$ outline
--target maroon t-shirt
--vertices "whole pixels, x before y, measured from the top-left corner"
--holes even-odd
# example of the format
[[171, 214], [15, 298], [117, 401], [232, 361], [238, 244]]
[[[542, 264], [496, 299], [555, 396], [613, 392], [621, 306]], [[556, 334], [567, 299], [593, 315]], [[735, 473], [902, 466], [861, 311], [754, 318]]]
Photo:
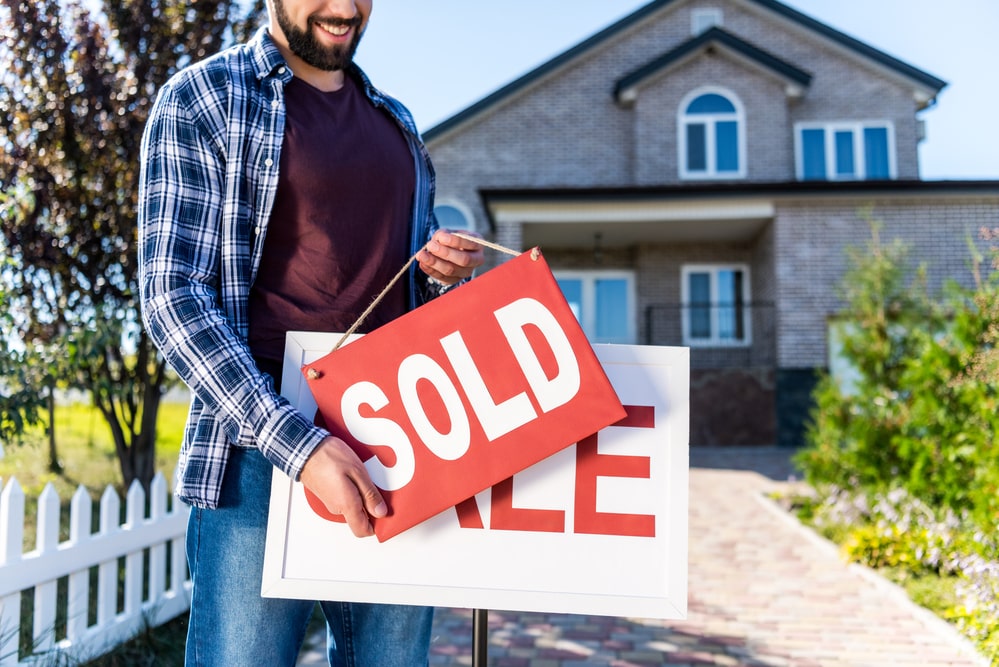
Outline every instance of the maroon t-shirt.
[[[388, 114], [372, 106], [357, 82], [348, 76], [341, 90], [326, 93], [295, 77], [285, 86], [286, 122], [281, 155], [278, 187], [256, 280], [251, 290], [249, 305], [249, 346], [257, 359], [282, 360], [286, 332], [294, 330], [345, 332], [408, 259], [410, 215], [415, 185], [413, 158], [400, 129]], [[367, 318], [359, 331], [369, 331], [401, 315], [407, 308], [406, 281], [400, 281]]]

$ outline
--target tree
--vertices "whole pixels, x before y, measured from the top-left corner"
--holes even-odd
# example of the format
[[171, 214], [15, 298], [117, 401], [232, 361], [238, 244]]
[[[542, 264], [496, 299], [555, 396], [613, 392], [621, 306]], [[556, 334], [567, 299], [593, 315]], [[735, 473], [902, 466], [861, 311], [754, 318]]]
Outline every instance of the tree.
[[[28, 355], [18, 339], [11, 340], [10, 334], [13, 330], [14, 319], [10, 307], [10, 297], [6, 290], [2, 281], [0, 281], [0, 454], [3, 454], [3, 444], [20, 442], [27, 428], [40, 423], [44, 399], [28, 379]], [[11, 269], [11, 263], [4, 254], [0, 260], [0, 273]], [[3, 194], [0, 193], [0, 205], [4, 200]]]
[[105, 0], [95, 15], [78, 0], [0, 0], [0, 194], [0, 243], [12, 265], [0, 272], [0, 280], [16, 333], [25, 344], [62, 345], [75, 377], [87, 388], [111, 429], [125, 486], [137, 479], [147, 485], [155, 472], [155, 425], [159, 402], [167, 382], [165, 363], [144, 332], [138, 308], [136, 211], [140, 137], [157, 89], [177, 70], [216, 51], [235, 38], [243, 39], [262, 9], [263, 0], [250, 2], [155, 0]]

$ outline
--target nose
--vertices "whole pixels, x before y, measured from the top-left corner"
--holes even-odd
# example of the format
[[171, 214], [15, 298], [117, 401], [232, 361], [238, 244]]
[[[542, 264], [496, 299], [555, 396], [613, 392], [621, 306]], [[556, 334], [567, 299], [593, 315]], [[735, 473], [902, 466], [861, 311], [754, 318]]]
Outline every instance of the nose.
[[328, 0], [326, 4], [329, 12], [336, 16], [344, 18], [350, 18], [358, 14], [358, 9], [356, 0]]

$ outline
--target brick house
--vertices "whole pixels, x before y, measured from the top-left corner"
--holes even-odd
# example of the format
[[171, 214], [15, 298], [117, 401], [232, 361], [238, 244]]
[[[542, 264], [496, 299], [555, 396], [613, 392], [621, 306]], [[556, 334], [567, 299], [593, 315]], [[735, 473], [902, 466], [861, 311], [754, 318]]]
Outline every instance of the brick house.
[[845, 248], [864, 245], [871, 235], [869, 218], [881, 222], [881, 239], [899, 237], [910, 243], [912, 260], [926, 263], [933, 288], [950, 278], [970, 283], [968, 238], [999, 220], [999, 181], [920, 181], [917, 147], [923, 132], [918, 113], [934, 104], [945, 82], [773, 0], [656, 0], [424, 133], [438, 172], [438, 214], [443, 226], [472, 228], [510, 248], [541, 247], [591, 341], [691, 347], [691, 445], [799, 444], [817, 370], [829, 367], [831, 321], [841, 306], [836, 290], [847, 263]]

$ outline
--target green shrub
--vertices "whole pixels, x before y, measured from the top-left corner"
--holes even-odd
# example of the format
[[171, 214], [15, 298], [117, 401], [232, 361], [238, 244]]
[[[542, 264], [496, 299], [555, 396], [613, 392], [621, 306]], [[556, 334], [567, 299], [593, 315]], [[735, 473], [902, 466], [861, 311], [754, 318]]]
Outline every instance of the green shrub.
[[841, 352], [856, 373], [856, 380], [846, 388], [829, 374], [820, 381], [814, 395], [815, 403], [803, 450], [795, 458], [810, 484], [860, 489], [871, 498], [899, 487], [932, 507], [945, 508], [968, 516], [982, 529], [993, 530], [999, 523], [999, 371], [994, 355], [999, 339], [999, 279], [995, 271], [972, 290], [951, 285], [939, 301], [930, 300], [923, 284], [923, 272], [906, 267], [906, 248], [899, 243], [881, 246], [875, 225], [873, 239], [865, 252], [851, 251], [851, 265], [841, 288], [846, 305]]

